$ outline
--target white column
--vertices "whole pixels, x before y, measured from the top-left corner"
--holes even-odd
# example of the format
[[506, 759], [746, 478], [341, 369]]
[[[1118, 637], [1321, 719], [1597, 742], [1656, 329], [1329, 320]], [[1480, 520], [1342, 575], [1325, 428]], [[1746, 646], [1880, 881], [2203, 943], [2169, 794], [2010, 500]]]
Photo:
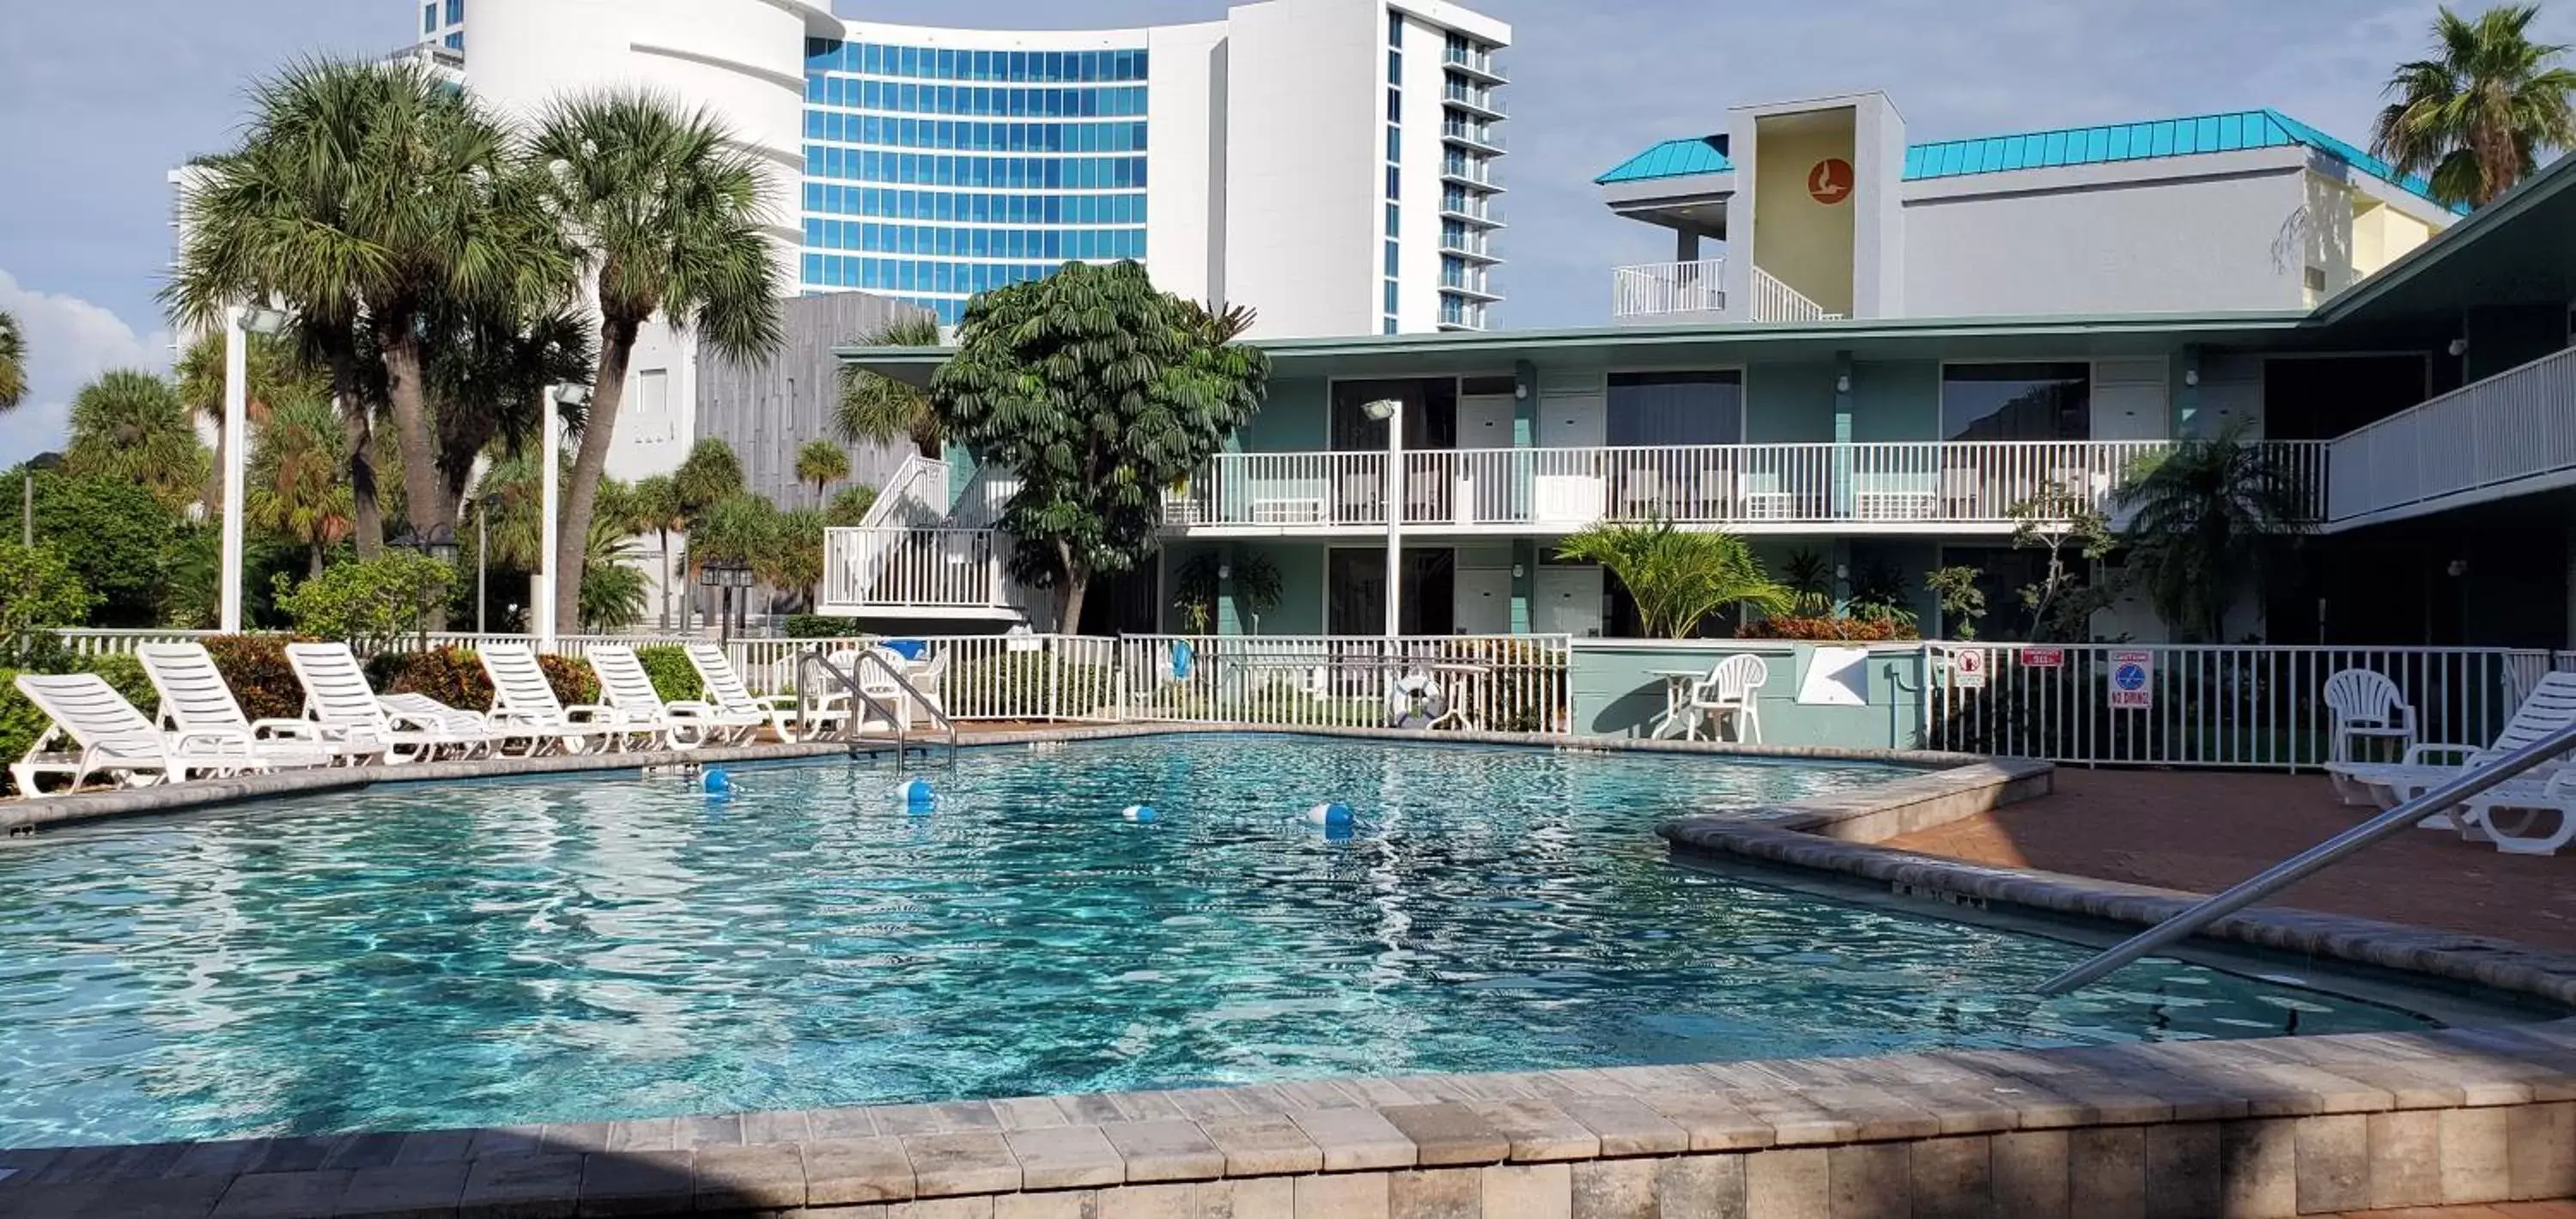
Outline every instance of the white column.
[[246, 419], [247, 397], [247, 335], [245, 329], [245, 307], [235, 306], [225, 309], [225, 370], [223, 416], [223, 450], [220, 562], [219, 627], [225, 633], [238, 633], [242, 627], [244, 571], [244, 527], [245, 473], [248, 444]]
[[1389, 639], [1400, 637], [1402, 534], [1404, 512], [1405, 474], [1403, 467], [1403, 415], [1400, 408], [1388, 414], [1386, 421], [1389, 431], [1386, 483], [1387, 523], [1384, 635]]
[[562, 405], [554, 388], [550, 386], [542, 402], [541, 437], [541, 531], [539, 564], [531, 592], [534, 631], [539, 652], [553, 652], [557, 642], [557, 619], [555, 581], [556, 556], [559, 539], [558, 495]]

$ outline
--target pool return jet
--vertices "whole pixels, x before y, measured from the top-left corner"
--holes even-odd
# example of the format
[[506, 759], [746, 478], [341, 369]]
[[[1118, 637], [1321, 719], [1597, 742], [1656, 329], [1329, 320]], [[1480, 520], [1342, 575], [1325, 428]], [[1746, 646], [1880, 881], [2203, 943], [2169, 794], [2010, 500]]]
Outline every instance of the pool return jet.
[[2040, 984], [2038, 994], [2053, 997], [2087, 986], [2160, 948], [2193, 935], [2219, 919], [2251, 905], [2371, 845], [2400, 834], [2427, 818], [2576, 749], [2576, 726], [2564, 727], [2399, 805], [2194, 906]]

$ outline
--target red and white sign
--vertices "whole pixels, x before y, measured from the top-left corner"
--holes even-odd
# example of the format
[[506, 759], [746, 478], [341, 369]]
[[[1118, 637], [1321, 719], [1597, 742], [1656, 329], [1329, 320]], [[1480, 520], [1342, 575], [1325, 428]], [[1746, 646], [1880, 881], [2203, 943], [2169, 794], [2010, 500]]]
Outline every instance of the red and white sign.
[[2019, 664], [2025, 668], [2063, 668], [2065, 659], [2064, 649], [2055, 647], [2025, 647], [2019, 651]]
[[1854, 168], [1850, 161], [1839, 158], [1829, 158], [1814, 164], [1807, 177], [1807, 187], [1811, 196], [1816, 202], [1828, 206], [1838, 205], [1848, 199], [1854, 190]]
[[1952, 687], [1960, 689], [1982, 689], [1987, 685], [1988, 665], [1987, 653], [1982, 649], [1965, 649], [1953, 653], [1951, 657]]
[[2112, 653], [2110, 669], [2107, 675], [2109, 706], [2115, 709], [2151, 709], [2153, 699], [2153, 653], [2144, 651], [2121, 651]]

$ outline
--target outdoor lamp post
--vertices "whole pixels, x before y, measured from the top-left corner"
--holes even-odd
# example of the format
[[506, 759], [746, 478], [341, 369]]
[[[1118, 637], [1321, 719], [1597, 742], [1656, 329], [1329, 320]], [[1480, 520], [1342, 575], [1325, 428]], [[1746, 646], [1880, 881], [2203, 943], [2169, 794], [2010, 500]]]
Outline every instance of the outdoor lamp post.
[[1403, 424], [1401, 400], [1383, 399], [1366, 403], [1361, 409], [1368, 419], [1385, 423], [1388, 430], [1388, 445], [1384, 495], [1386, 500], [1386, 559], [1383, 634], [1390, 640], [1400, 637], [1402, 530], [1404, 511], [1405, 475], [1402, 466]]
[[291, 319], [285, 311], [243, 304], [225, 309], [225, 369], [223, 415], [224, 455], [222, 475], [222, 517], [220, 526], [219, 625], [224, 633], [238, 633], [242, 624], [244, 569], [244, 503], [248, 438], [246, 433], [248, 344], [249, 334], [274, 335], [282, 332]]
[[[425, 532], [413, 530], [390, 541], [388, 545], [397, 549], [412, 551], [443, 565], [452, 565], [458, 556], [459, 548], [453, 529], [442, 525]], [[419, 625], [419, 649], [427, 652], [427, 618], [424, 614]]]
[[540, 652], [552, 652], [557, 638], [556, 556], [559, 543], [559, 457], [562, 440], [562, 413], [565, 408], [585, 406], [592, 399], [590, 387], [567, 383], [550, 387], [547, 393], [548, 408], [542, 412], [540, 534], [539, 568], [530, 595], [535, 620], [534, 627]]
[[720, 642], [730, 642], [736, 590], [750, 587], [753, 581], [750, 566], [740, 560], [712, 559], [702, 564], [699, 582], [702, 586], [723, 590], [719, 612], [720, 620]]

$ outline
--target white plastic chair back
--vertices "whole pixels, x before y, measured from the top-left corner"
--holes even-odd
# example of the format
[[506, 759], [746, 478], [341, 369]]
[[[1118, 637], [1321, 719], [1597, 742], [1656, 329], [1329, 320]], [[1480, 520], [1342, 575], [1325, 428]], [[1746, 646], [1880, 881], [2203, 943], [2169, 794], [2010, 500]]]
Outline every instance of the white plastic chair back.
[[658, 719], [664, 714], [665, 706], [648, 673], [630, 646], [596, 644], [587, 649], [587, 659], [599, 680], [607, 704], [630, 717]]
[[253, 727], [203, 645], [191, 642], [143, 644], [134, 652], [160, 697], [159, 719], [168, 726], [184, 731], [234, 731], [248, 737]]
[[753, 698], [720, 646], [710, 643], [686, 644], [687, 655], [700, 678], [705, 691], [719, 709], [729, 714], [764, 714], [761, 704]]
[[1757, 655], [1737, 654], [1726, 657], [1714, 666], [1697, 700], [1716, 705], [1735, 706], [1749, 705], [1756, 694], [1768, 681], [1767, 663]]
[[495, 709], [551, 720], [566, 718], [563, 706], [546, 677], [536, 656], [522, 644], [490, 644], [478, 649], [479, 659], [495, 689]]
[[94, 674], [38, 675], [20, 674], [13, 683], [25, 697], [84, 748], [98, 749], [129, 757], [158, 756], [165, 750], [165, 738], [156, 726], [103, 679]]
[[2346, 669], [2331, 675], [2324, 688], [2323, 698], [2333, 715], [2338, 729], [2348, 724], [2386, 725], [2394, 721], [2397, 708], [2404, 705], [2403, 694], [2392, 680], [2376, 671], [2364, 669]]
[[307, 694], [307, 714], [317, 722], [329, 726], [390, 732], [389, 722], [352, 650], [344, 643], [308, 642], [287, 645], [285, 651], [290, 665]]

